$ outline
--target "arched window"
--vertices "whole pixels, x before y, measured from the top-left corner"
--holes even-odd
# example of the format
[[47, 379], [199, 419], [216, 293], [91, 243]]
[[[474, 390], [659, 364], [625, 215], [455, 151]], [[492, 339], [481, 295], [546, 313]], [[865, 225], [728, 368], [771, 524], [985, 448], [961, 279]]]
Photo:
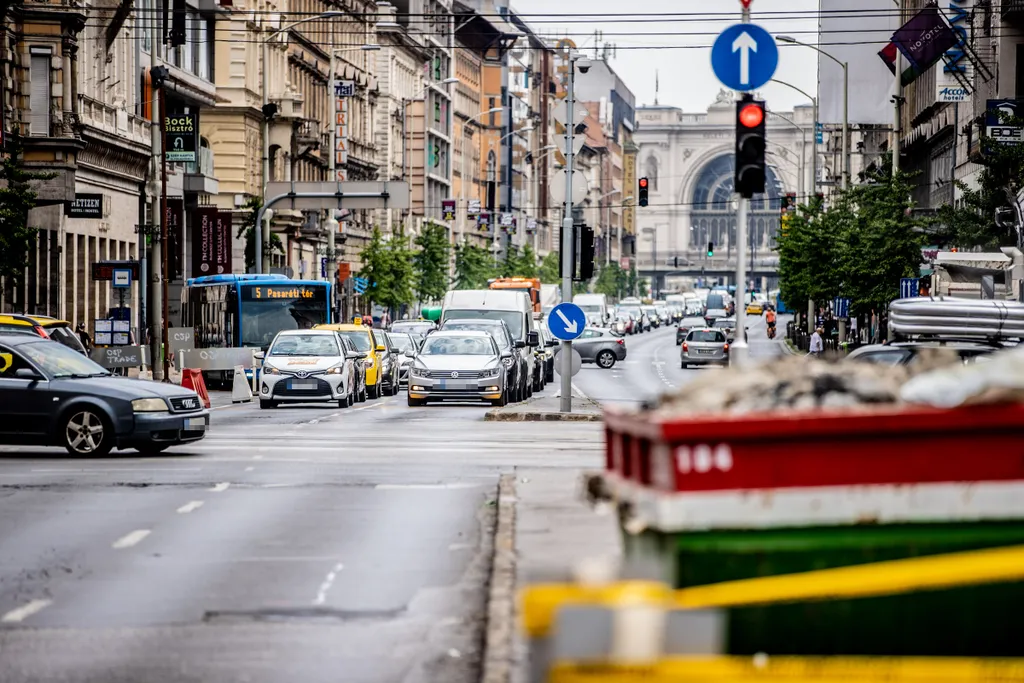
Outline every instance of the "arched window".
[[646, 177], [648, 178], [650, 191], [658, 191], [658, 163], [655, 157], [652, 155], [648, 157], [646, 164]]
[[[690, 244], [691, 249], [703, 250], [709, 241], [714, 242], [716, 250], [720, 249], [728, 253], [735, 246], [736, 228], [735, 211], [733, 207], [734, 191], [735, 157], [731, 154], [725, 154], [710, 160], [700, 170], [691, 197], [691, 224], [697, 228], [694, 232], [697, 242]], [[748, 230], [757, 245], [767, 247], [778, 226], [779, 198], [782, 188], [773, 168], [767, 167], [766, 193], [756, 195], [751, 199]]]

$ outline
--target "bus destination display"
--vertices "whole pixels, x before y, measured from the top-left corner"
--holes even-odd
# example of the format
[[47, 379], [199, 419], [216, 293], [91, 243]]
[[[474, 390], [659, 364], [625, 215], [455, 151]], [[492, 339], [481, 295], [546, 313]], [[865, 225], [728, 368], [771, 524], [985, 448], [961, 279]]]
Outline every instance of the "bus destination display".
[[310, 286], [289, 284], [287, 285], [242, 285], [241, 290], [242, 301], [277, 300], [324, 300], [326, 296], [326, 286]]

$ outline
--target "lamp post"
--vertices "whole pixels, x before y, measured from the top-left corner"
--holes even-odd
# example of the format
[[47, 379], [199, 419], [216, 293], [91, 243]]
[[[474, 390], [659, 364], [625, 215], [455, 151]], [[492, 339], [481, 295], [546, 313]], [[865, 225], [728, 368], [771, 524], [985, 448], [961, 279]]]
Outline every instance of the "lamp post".
[[466, 192], [467, 178], [466, 169], [468, 153], [467, 154], [466, 143], [465, 128], [471, 123], [485, 116], [503, 111], [503, 107], [494, 107], [470, 118], [463, 124], [462, 147], [460, 194], [459, 204], [462, 209], [462, 214], [460, 223], [459, 238], [460, 243], [464, 238], [466, 224], [468, 221], [468, 206], [466, 198]]
[[[269, 63], [269, 43], [278, 36], [301, 24], [316, 20], [327, 19], [344, 16], [345, 12], [335, 11], [329, 11], [313, 16], [309, 16], [291, 23], [270, 33], [266, 38], [261, 39], [262, 47], [262, 109], [264, 116], [262, 128], [263, 140], [262, 193], [265, 201], [269, 174], [270, 159], [269, 124], [273, 112], [269, 112], [269, 75], [268, 71]], [[270, 224], [272, 213], [267, 210], [264, 214], [264, 221], [262, 226], [254, 226], [255, 240], [254, 268], [256, 274], [262, 274], [264, 270], [264, 243], [269, 243], [270, 235]], [[268, 261], [266, 270], [270, 270]]]
[[812, 106], [812, 114], [814, 130], [814, 136], [812, 140], [811, 171], [811, 194], [817, 193], [817, 129], [818, 107], [817, 98], [809, 94], [800, 88], [787, 82], [772, 78], [771, 82], [786, 86], [810, 99]]
[[840, 60], [824, 50], [814, 45], [799, 41], [790, 36], [776, 36], [776, 40], [783, 43], [800, 45], [814, 50], [832, 60], [843, 69], [843, 111], [842, 134], [843, 173], [842, 184], [843, 189], [848, 189], [850, 181], [850, 147], [848, 118], [849, 88], [849, 64]]

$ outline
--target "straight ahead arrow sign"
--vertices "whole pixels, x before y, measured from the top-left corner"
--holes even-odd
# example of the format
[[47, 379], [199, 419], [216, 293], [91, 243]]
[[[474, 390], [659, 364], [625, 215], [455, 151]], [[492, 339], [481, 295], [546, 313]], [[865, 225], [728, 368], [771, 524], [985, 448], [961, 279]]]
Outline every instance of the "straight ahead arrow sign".
[[576, 334], [578, 331], [578, 325], [576, 320], [570, 321], [568, 317], [560, 310], [557, 310], [556, 313], [564, 323], [566, 331], [571, 334]]
[[757, 52], [757, 43], [745, 30], [732, 42], [732, 52], [740, 51], [740, 82], [746, 85], [750, 83], [750, 51]]

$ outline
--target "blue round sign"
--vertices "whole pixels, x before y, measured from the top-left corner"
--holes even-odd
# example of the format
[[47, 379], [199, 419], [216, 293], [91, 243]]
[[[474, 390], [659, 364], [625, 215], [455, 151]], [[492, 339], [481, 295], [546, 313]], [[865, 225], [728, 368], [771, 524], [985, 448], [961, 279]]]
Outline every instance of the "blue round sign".
[[753, 24], [735, 24], [724, 30], [715, 41], [711, 53], [711, 60], [713, 71], [722, 84], [731, 89], [739, 91], [750, 91], [759, 88], [770, 81], [776, 70], [778, 63], [778, 49], [774, 39], [765, 29]]
[[556, 306], [548, 316], [548, 329], [555, 338], [564, 341], [570, 341], [579, 337], [583, 332], [587, 322], [586, 314], [578, 305], [571, 303], [563, 303]]

